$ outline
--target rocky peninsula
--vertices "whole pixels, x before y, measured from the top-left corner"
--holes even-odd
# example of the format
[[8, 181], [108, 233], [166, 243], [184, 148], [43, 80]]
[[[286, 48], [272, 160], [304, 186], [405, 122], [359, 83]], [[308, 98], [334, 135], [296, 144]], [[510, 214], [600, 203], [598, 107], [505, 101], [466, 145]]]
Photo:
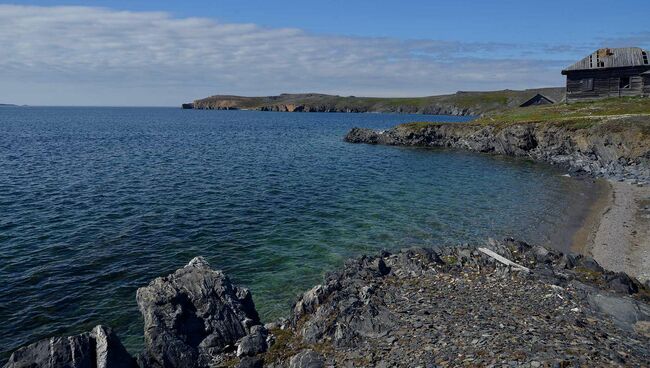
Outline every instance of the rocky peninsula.
[[479, 115], [490, 112], [516, 107], [539, 93], [549, 97], [556, 101], [561, 101], [564, 97], [564, 88], [541, 88], [539, 89], [491, 91], [485, 92], [476, 92], [460, 91], [455, 94], [423, 97], [393, 98], [338, 96], [314, 93], [302, 94], [283, 94], [276, 96], [252, 97], [225, 95], [218, 95], [196, 100], [191, 103], [182, 104], [183, 109], [232, 110], [245, 110], [291, 112], [330, 112], [363, 113], [369, 112], [449, 115]]

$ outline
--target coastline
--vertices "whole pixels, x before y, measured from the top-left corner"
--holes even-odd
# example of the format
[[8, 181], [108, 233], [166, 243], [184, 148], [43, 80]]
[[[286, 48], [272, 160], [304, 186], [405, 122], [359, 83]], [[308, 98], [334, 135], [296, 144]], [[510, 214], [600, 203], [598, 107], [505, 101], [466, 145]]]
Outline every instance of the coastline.
[[[574, 366], [643, 366], [650, 342], [650, 283], [642, 284], [624, 274], [607, 271], [617, 267], [637, 278], [647, 259], [647, 228], [650, 218], [647, 167], [632, 161], [618, 165], [585, 151], [548, 151], [550, 143], [526, 132], [513, 138], [507, 130], [500, 141], [490, 142], [486, 152], [528, 157], [566, 167], [591, 181], [602, 174], [611, 180], [597, 179], [593, 192], [579, 199], [581, 218], [568, 225], [571, 231], [557, 231], [570, 245], [598, 258], [550, 249], [509, 238], [500, 242], [490, 239], [487, 244], [460, 245], [451, 247], [403, 249], [395, 253], [384, 251], [347, 261], [339, 271], [328, 274], [323, 283], [302, 294], [291, 310], [289, 318], [264, 324], [256, 310], [251, 292], [232, 283], [223, 272], [212, 269], [207, 261], [199, 256], [172, 274], [158, 278], [137, 290], [136, 299], [144, 321], [145, 347], [136, 358], [126, 350], [110, 327], [100, 326], [76, 336], [47, 338], [13, 352], [5, 368], [45, 365], [40, 359], [55, 355], [74, 362], [79, 356], [114, 357], [129, 368], [222, 367], [289, 367], [426, 365], [434, 362], [440, 366], [473, 365]], [[622, 172], [636, 177], [623, 182], [615, 179]], [[111, 363], [98, 360], [96, 366], [111, 367]], [[537, 150], [541, 141], [547, 146]]]
[[601, 179], [597, 179], [599, 184], [596, 188], [596, 193], [590, 198], [591, 202], [588, 206], [587, 211], [580, 223], [572, 234], [571, 244], [569, 250], [579, 254], [589, 254], [591, 248], [602, 221], [603, 215], [612, 204], [613, 190], [612, 184], [609, 180]]
[[647, 155], [650, 141], [644, 138], [644, 130], [647, 124], [642, 121], [630, 121], [619, 127], [612, 120], [599, 124], [578, 129], [547, 123], [524, 123], [507, 125], [503, 127], [475, 124], [421, 124], [401, 125], [385, 131], [374, 131], [370, 129], [354, 128], [344, 138], [347, 142], [401, 146], [438, 147], [457, 148], [477, 152], [526, 158], [566, 168], [571, 176], [584, 176], [599, 180], [608, 180], [603, 193], [594, 193], [587, 201], [593, 200], [583, 217], [581, 225], [569, 226], [568, 238], [571, 251], [590, 255], [606, 269], [616, 272], [623, 271], [644, 281], [649, 280], [650, 256], [650, 191], [650, 168]]

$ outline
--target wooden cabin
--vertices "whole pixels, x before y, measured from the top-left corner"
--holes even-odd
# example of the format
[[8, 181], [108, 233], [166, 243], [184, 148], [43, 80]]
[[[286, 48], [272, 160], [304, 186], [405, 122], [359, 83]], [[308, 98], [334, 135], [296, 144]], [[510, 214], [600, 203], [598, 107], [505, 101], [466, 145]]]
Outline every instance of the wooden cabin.
[[566, 98], [567, 102], [613, 97], [632, 96], [650, 96], [650, 52], [633, 46], [632, 48], [608, 48], [600, 49], [591, 54], [562, 71], [567, 78], [566, 85]]

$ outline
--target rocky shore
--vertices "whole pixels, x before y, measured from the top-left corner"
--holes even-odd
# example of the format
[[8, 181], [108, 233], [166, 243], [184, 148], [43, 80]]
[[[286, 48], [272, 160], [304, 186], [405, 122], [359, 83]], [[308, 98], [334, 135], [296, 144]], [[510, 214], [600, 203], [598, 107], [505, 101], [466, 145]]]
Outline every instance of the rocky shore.
[[109, 328], [101, 326], [80, 335], [42, 340], [14, 352], [4, 367], [165, 367], [414, 367], [481, 366], [490, 367], [647, 366], [650, 349], [650, 287], [624, 274], [606, 271], [590, 257], [562, 253], [510, 239], [499, 242], [491, 240], [482, 246], [461, 246], [436, 249], [412, 248], [393, 254], [385, 252], [348, 261], [339, 271], [327, 275], [323, 283], [304, 293], [292, 307], [289, 318], [263, 325], [257, 314], [251, 293], [247, 289], [235, 286], [226, 275], [213, 269], [200, 256], [170, 275], [158, 278], [138, 290], [136, 299], [144, 318], [145, 350], [135, 359], [127, 353]]
[[612, 118], [602, 123], [578, 127], [568, 124], [544, 123], [521, 123], [505, 125], [473, 124], [405, 124], [382, 132], [355, 127], [346, 135], [345, 140], [352, 143], [380, 144], [402, 146], [431, 147], [443, 147], [527, 158], [564, 167], [574, 176], [600, 177], [609, 179], [611, 190], [605, 204], [596, 209], [589, 224], [579, 231], [580, 240], [576, 250], [591, 255], [609, 270], [623, 271], [642, 280], [649, 280], [650, 248], [648, 229], [650, 225], [650, 139], [645, 134], [643, 124], [647, 124], [646, 118], [626, 117]]
[[354, 127], [345, 137], [346, 142], [406, 146], [455, 148], [479, 152], [524, 157], [565, 167], [574, 173], [619, 180], [642, 185], [650, 182], [650, 139], [639, 138], [641, 133], [634, 125], [634, 121], [627, 120], [625, 129], [614, 129], [609, 125], [596, 125], [580, 129], [560, 124], [544, 123], [525, 123], [502, 126], [481, 124], [429, 124], [421, 126], [405, 125], [382, 131]]

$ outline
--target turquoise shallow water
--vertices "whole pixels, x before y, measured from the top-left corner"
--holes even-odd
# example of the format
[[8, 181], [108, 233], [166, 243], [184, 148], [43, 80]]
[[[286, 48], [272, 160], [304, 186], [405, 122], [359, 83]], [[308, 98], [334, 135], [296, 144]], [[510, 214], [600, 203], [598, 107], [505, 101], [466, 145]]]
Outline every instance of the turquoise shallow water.
[[[341, 264], [345, 258], [367, 252], [418, 245], [453, 244], [509, 235], [546, 244], [563, 238], [550, 239], [578, 217], [592, 188], [591, 183], [565, 178], [558, 169], [528, 161], [463, 152], [346, 144], [341, 139], [353, 125], [382, 129], [404, 122], [434, 117], [383, 114], [271, 113], [238, 111], [200, 111], [165, 108], [1, 108], [0, 113], [0, 344], [1, 359], [17, 347], [49, 335], [77, 333], [100, 323], [114, 327], [130, 349], [136, 351], [141, 343], [142, 325], [135, 301], [135, 290], [157, 276], [167, 274], [201, 254], [216, 268], [224, 269], [237, 283], [250, 287], [263, 318], [267, 320], [283, 315], [296, 295], [320, 281], [323, 273]], [[461, 121], [465, 118], [435, 117], [439, 120]]]

